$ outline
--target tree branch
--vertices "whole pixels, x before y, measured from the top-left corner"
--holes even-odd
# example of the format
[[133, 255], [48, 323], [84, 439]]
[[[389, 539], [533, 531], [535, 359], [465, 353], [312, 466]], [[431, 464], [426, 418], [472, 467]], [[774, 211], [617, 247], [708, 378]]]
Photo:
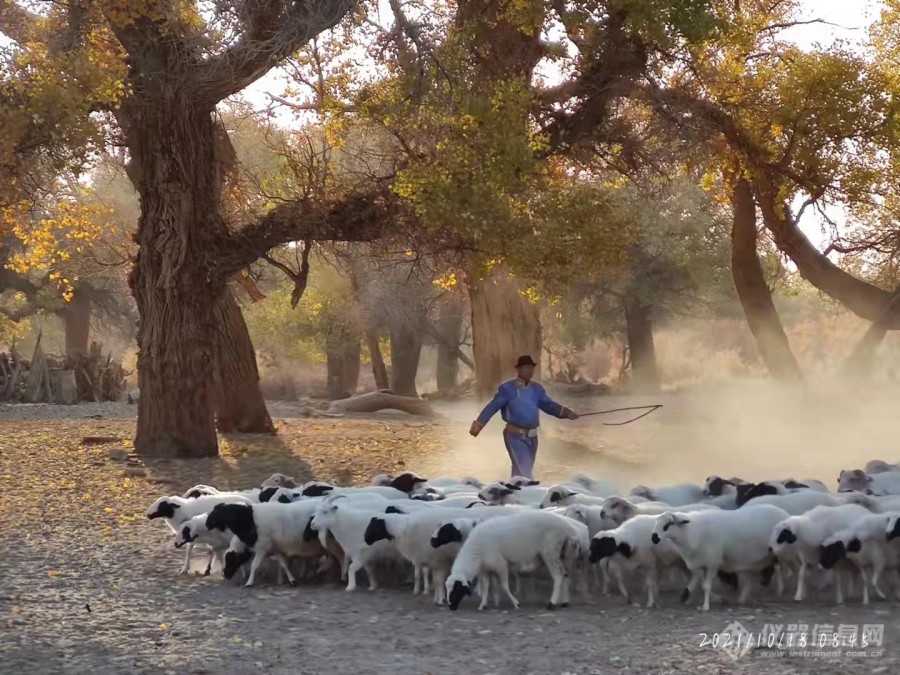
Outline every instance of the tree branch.
[[260, 256], [270, 264], [285, 273], [294, 283], [294, 287], [291, 297], [291, 308], [295, 309], [307, 288], [310, 269], [309, 258], [312, 246], [312, 241], [306, 239], [303, 246], [302, 255], [299, 272], [295, 272], [287, 265], [275, 259], [268, 254]]
[[22, 44], [28, 40], [41, 17], [22, 8], [13, 0], [0, 0], [0, 32], [16, 42]]
[[204, 61], [200, 64], [196, 82], [196, 93], [205, 105], [212, 105], [240, 91], [258, 79], [318, 34], [335, 26], [355, 6], [355, 0], [308, 0], [304, 2], [294, 2], [287, 0], [247, 0], [240, 5], [245, 29], [235, 43], [221, 54]]
[[346, 241], [367, 242], [379, 238], [387, 226], [413, 221], [414, 216], [408, 205], [390, 190], [387, 181], [368, 191], [355, 193], [338, 202], [329, 202], [320, 199], [306, 198], [285, 202], [232, 235], [222, 245], [219, 273], [228, 274], [248, 266], [278, 245], [298, 241]]

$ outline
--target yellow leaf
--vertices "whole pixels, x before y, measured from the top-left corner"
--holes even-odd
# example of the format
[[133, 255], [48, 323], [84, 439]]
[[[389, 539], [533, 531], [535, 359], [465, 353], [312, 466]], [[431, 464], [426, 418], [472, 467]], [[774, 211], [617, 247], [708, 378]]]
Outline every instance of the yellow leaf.
[[48, 576], [52, 578], [57, 576], [61, 573], [57, 570], [49, 570], [47, 573]]
[[169, 626], [165, 623], [161, 623], [159, 626], [161, 630], [166, 630], [168, 627]]
[[104, 510], [105, 513], [110, 514], [114, 513], [115, 511], [115, 509], [111, 507], [105, 507]]

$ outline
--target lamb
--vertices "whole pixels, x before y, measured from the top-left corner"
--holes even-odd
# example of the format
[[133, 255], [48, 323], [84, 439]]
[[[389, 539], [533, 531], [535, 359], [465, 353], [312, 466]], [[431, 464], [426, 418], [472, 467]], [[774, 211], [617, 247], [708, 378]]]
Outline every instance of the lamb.
[[651, 538], [652, 543], [659, 545], [664, 541], [671, 542], [691, 572], [692, 578], [682, 597], [685, 601], [701, 579], [704, 591], [703, 611], [708, 611], [713, 579], [722, 571], [737, 573], [741, 585], [740, 602], [746, 601], [752, 589], [751, 583], [754, 573], [774, 571], [772, 556], [768, 549], [768, 543], [773, 527], [787, 517], [786, 511], [770, 505], [752, 505], [734, 511], [714, 510], [690, 513], [666, 512], [656, 517], [656, 522]]
[[555, 485], [550, 487], [539, 505], [542, 509], [551, 506], [568, 506], [574, 504], [578, 504], [597, 505], [602, 506], [606, 498], [597, 495], [581, 493], [563, 485]]
[[318, 500], [307, 500], [290, 504], [268, 503], [246, 504], [222, 504], [215, 506], [206, 518], [207, 530], [233, 534], [233, 538], [225, 555], [225, 577], [230, 578], [241, 564], [253, 553], [253, 558], [245, 587], [253, 586], [256, 572], [267, 555], [275, 558], [292, 586], [297, 583], [286, 561], [289, 557], [318, 558], [328, 549], [328, 542], [323, 539], [317, 540], [310, 528], [311, 519], [319, 504]]
[[492, 505], [523, 504], [538, 507], [546, 494], [548, 489], [537, 486], [518, 487], [512, 484], [498, 483], [490, 483], [478, 493], [478, 498]]
[[344, 551], [345, 561], [349, 563], [346, 591], [356, 590], [356, 575], [359, 570], [364, 568], [369, 578], [369, 590], [376, 590], [378, 585], [374, 572], [374, 562], [378, 560], [395, 560], [399, 558], [397, 550], [392, 542], [384, 540], [368, 545], [365, 541], [365, 532], [372, 517], [381, 514], [370, 508], [361, 508], [348, 501], [338, 498], [333, 498], [321, 503], [315, 511], [311, 524], [312, 529], [317, 530], [320, 542], [325, 545], [327, 534], [331, 533]]
[[215, 505], [222, 503], [251, 503], [251, 500], [244, 496], [231, 494], [227, 495], [217, 494], [213, 495], [205, 495], [194, 498], [187, 498], [176, 496], [160, 497], [149, 508], [147, 514], [148, 519], [164, 518], [166, 523], [173, 533], [177, 533], [180, 525], [194, 516], [211, 511]]
[[[881, 513], [863, 516], [845, 528], [839, 530], [824, 540], [819, 549], [819, 563], [824, 569], [829, 570], [842, 560], [847, 559], [859, 570], [862, 581], [863, 592], [862, 601], [865, 606], [869, 604], [868, 585], [871, 584], [879, 598], [886, 599], [886, 595], [879, 586], [879, 578], [885, 569], [892, 569], [896, 581], [897, 575], [897, 566], [900, 561], [900, 550], [887, 539], [888, 525], [892, 519], [896, 520], [899, 514]], [[900, 591], [900, 586], [895, 590]]]
[[414, 565], [414, 583], [413, 594], [418, 594], [421, 588], [423, 593], [428, 594], [431, 590], [428, 575], [444, 556], [438, 554], [430, 542], [432, 534], [448, 517], [463, 517], [467, 512], [462, 508], [449, 509], [440, 508], [417, 512], [411, 515], [388, 514], [372, 517], [364, 533], [364, 542], [371, 547], [378, 541], [387, 540], [392, 541], [401, 555]]
[[647, 591], [647, 609], [656, 606], [659, 595], [659, 571], [663, 568], [674, 567], [681, 562], [680, 555], [671, 542], [663, 541], [656, 545], [652, 543], [651, 537], [656, 524], [656, 515], [639, 514], [629, 519], [617, 528], [597, 533], [591, 540], [589, 562], [594, 563], [606, 560], [616, 563], [614, 567], [619, 587], [627, 602], [631, 599], [622, 577], [622, 570], [633, 571], [640, 570], [644, 572]]
[[881, 460], [873, 460], [868, 462], [864, 468], [864, 472], [870, 475], [878, 473], [893, 472], [900, 471], [900, 463], [896, 463], [890, 464]]
[[208, 561], [203, 576], [210, 576], [213, 559], [217, 557], [224, 572], [224, 555], [231, 542], [231, 535], [220, 531], [211, 531], [207, 529], [206, 524], [208, 513], [202, 513], [191, 518], [183, 523], [176, 532], [175, 547], [180, 548], [187, 545], [186, 558], [180, 574], [185, 574], [189, 571], [189, 567], [193, 546], [198, 543], [207, 545], [210, 549]]
[[[805, 582], [808, 569], [819, 562], [819, 547], [828, 536], [851, 525], [870, 513], [862, 506], [852, 504], [839, 506], [818, 506], [804, 514], [791, 516], [776, 524], [770, 535], [769, 549], [783, 562], [793, 563], [798, 566], [797, 588], [794, 597], [795, 601], [802, 601], [805, 597], [806, 588]], [[836, 569], [836, 600], [840, 604], [843, 598], [840, 572]]]
[[197, 484], [186, 491], [182, 496], [184, 499], [195, 498], [202, 496], [218, 494], [219, 490], [212, 486], [201, 484]]
[[700, 502], [704, 497], [704, 492], [703, 488], [692, 484], [686, 483], [682, 484], [657, 488], [649, 488], [645, 486], [637, 486], [631, 490], [630, 495], [643, 497], [649, 501], [665, 503], [672, 507], [681, 507], [682, 505]]
[[274, 473], [260, 484], [260, 488], [273, 487], [280, 487], [288, 489], [293, 489], [299, 487], [293, 478], [281, 473]]
[[471, 584], [477, 576], [482, 580], [482, 598], [479, 610], [487, 605], [491, 575], [495, 575], [514, 608], [518, 608], [519, 602], [509, 589], [509, 569], [532, 569], [538, 561], [543, 562], [553, 578], [553, 590], [547, 609], [554, 609], [559, 606], [569, 606], [569, 572], [572, 565], [586, 556], [589, 546], [588, 527], [569, 519], [542, 511], [525, 511], [508, 517], [488, 519], [473, 529], [458, 553], [445, 584], [450, 610], [457, 610], [464, 595], [471, 593]]
[[840, 506], [848, 503], [849, 497], [843, 497], [839, 495], [830, 493], [824, 493], [813, 490], [805, 489], [785, 494], [767, 495], [755, 498], [749, 503], [741, 507], [739, 511], [749, 506], [764, 505], [773, 505], [785, 511], [790, 515], [801, 515], [818, 506]]
[[431, 534], [430, 545], [434, 550], [432, 561], [432, 572], [435, 604], [443, 605], [446, 599], [445, 582], [453, 563], [462, 543], [475, 526], [488, 519], [511, 516], [522, 511], [505, 507], [467, 509], [465, 517], [445, 516]]
[[863, 471], [857, 470], [844, 470], [839, 474], [838, 483], [838, 492], [857, 491], [877, 496], [892, 495], [900, 495], [900, 471], [889, 471], [876, 473], [870, 475]]
[[742, 479], [735, 477], [725, 479], [716, 475], [707, 477], [703, 490], [704, 497], [720, 497], [724, 495], [736, 495], [737, 491], [737, 486], [747, 482]]
[[612, 481], [601, 479], [595, 479], [581, 473], [577, 473], [569, 480], [569, 486], [574, 489], [583, 490], [594, 496], [606, 497], [617, 494], [618, 490], [616, 486]]
[[409, 494], [393, 487], [383, 486], [345, 487], [339, 487], [320, 481], [312, 481], [303, 485], [300, 491], [303, 497], [308, 497], [365, 494], [375, 494], [385, 498], [393, 500], [398, 499], [409, 499]]
[[[635, 504], [622, 497], [609, 497], [601, 507], [601, 515], [602, 521], [607, 526], [602, 529], [610, 529], [618, 526], [639, 514], [658, 515], [672, 509], [672, 505], [661, 502], [650, 502]], [[678, 507], [678, 511], [687, 512], [716, 509], [718, 507], [705, 503], [687, 504]]]

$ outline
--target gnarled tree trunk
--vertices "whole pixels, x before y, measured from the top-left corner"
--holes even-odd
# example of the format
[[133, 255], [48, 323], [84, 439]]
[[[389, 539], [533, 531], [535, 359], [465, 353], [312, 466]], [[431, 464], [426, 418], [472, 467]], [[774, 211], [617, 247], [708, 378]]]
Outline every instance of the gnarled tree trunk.
[[763, 360], [772, 375], [780, 379], [796, 380], [802, 378], [801, 370], [791, 349], [767, 285], [758, 256], [756, 210], [753, 194], [746, 180], [741, 179], [734, 186], [732, 197], [733, 216], [731, 264], [733, 280], [750, 329], [755, 338]]
[[396, 395], [417, 397], [416, 378], [421, 354], [422, 340], [417, 327], [406, 321], [398, 321], [396, 325], [390, 326], [391, 374], [391, 388]]
[[[473, 274], [465, 275], [470, 303], [473, 340], [473, 351], [476, 368], [476, 395], [482, 399], [491, 396], [502, 381], [515, 375], [514, 366], [518, 356], [527, 354], [539, 362], [542, 351], [542, 332], [538, 307], [526, 299], [520, 292], [522, 285], [504, 270], [499, 270], [484, 280]], [[539, 365], [534, 378], [539, 379]]]
[[635, 298], [627, 298], [624, 307], [627, 339], [631, 362], [632, 386], [635, 392], [646, 393], [658, 392], [660, 384], [660, 378], [654, 340], [652, 317], [652, 310], [649, 305]]
[[187, 457], [215, 456], [218, 452], [212, 394], [213, 369], [216, 362], [214, 343], [218, 302], [225, 288], [224, 280], [209, 272], [216, 267], [216, 256], [228, 233], [220, 213], [222, 183], [212, 112], [195, 109], [186, 93], [149, 80], [147, 88], [126, 100], [116, 115], [125, 133], [132, 159], [128, 174], [140, 195], [141, 211], [137, 234], [138, 252], [129, 281], [139, 312], [138, 347], [139, 405], [135, 449], [141, 454]]
[[352, 396], [357, 390], [360, 371], [361, 351], [360, 341], [358, 337], [354, 339], [349, 339], [344, 343], [331, 344], [326, 351], [327, 387], [330, 400], [339, 400]]
[[858, 379], [864, 379], [870, 375], [876, 350], [883, 340], [890, 325], [900, 313], [900, 289], [894, 291], [893, 299], [886, 307], [881, 317], [870, 326], [863, 337], [843, 364], [843, 371], [845, 376]]
[[378, 330], [374, 328], [368, 328], [365, 335], [367, 347], [370, 356], [376, 389], [388, 389], [390, 386], [387, 370], [380, 348]]
[[274, 433], [274, 426], [267, 410], [260, 388], [259, 375], [255, 353], [243, 315], [231, 292], [226, 290], [217, 301], [215, 307], [216, 320], [215, 351], [216, 365], [213, 382], [213, 401], [218, 432]]
[[89, 287], [76, 287], [71, 301], [67, 303], [62, 312], [62, 317], [64, 322], [65, 344], [66, 354], [73, 362], [87, 356], [89, 347], [90, 324], [92, 308], [92, 300]]

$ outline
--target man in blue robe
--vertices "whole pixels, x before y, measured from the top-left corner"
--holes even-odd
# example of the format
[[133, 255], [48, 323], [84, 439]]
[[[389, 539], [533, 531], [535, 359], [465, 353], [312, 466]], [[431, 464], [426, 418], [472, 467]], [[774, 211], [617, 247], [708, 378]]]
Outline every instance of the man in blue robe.
[[542, 385], [532, 380], [536, 364], [529, 355], [520, 356], [516, 364], [517, 378], [505, 382], [500, 385], [495, 395], [472, 424], [470, 430], [471, 436], [477, 436], [494, 415], [499, 411], [506, 425], [503, 434], [505, 445], [511, 461], [512, 476], [522, 476], [533, 479], [532, 473], [538, 446], [537, 430], [539, 425], [539, 411], [561, 419], [576, 419], [580, 416], [574, 411], [552, 400], [547, 394]]

